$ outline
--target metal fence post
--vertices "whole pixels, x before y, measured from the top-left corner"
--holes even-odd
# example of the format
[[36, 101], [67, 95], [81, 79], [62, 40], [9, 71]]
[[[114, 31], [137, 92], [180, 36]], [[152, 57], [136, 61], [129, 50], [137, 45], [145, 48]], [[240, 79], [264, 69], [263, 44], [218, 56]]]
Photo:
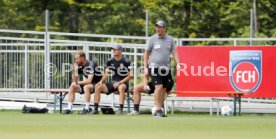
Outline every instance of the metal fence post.
[[25, 45], [25, 50], [24, 55], [25, 53], [24, 65], [25, 63], [24, 67], [25, 69], [24, 73], [25, 79], [24, 77], [25, 87], [25, 94], [27, 92], [28, 86], [28, 47], [29, 46]]
[[44, 37], [45, 41], [44, 39], [45, 43], [45, 55], [44, 53], [45, 57], [45, 82], [44, 87], [47, 89], [51, 88], [50, 87], [50, 74], [48, 72], [48, 67], [50, 63], [50, 47], [49, 49], [50, 45], [50, 35], [48, 31], [49, 31], [49, 12], [47, 9], [45, 12], [45, 33]]
[[234, 46], [237, 46], [237, 41], [238, 40], [234, 39]]
[[86, 59], [89, 60], [89, 50], [88, 43], [86, 42], [84, 42], [83, 46], [83, 50], [86, 55]]
[[137, 58], [137, 49], [135, 46], [134, 51], [134, 62], [133, 67], [134, 65], [133, 69], [134, 67], [134, 89], [136, 87], [137, 83], [137, 75], [138, 77], [137, 69], [137, 67], [138, 69], [137, 64], [138, 66], [137, 61], [138, 63]]
[[[115, 106], [115, 97], [114, 93], [112, 93], [112, 97], [111, 106], [113, 109]], [[114, 37], [111, 37], [111, 45], [114, 45]], [[111, 58], [112, 56], [112, 52], [110, 56]]]

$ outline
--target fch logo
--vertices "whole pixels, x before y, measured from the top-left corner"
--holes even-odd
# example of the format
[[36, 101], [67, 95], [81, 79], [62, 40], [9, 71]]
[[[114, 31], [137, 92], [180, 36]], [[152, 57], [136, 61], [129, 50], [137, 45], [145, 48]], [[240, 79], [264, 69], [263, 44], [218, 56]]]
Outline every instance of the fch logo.
[[236, 91], [241, 92], [245, 92], [252, 93], [256, 91], [260, 85], [262, 77], [262, 53], [261, 51], [251, 50], [232, 50], [234, 51], [230, 51], [230, 61], [229, 65], [230, 71], [230, 81], [232, 86], [235, 90]]

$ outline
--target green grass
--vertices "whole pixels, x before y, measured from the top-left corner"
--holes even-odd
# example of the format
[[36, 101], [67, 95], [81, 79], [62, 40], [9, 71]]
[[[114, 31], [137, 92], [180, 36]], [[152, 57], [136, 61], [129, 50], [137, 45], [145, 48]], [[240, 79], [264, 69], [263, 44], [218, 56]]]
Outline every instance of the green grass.
[[119, 116], [111, 115], [113, 116], [103, 115], [94, 116], [92, 115], [76, 115], [78, 114], [71, 115], [49, 114], [23, 114], [17, 111], [0, 111], [0, 139], [70, 139], [127, 139], [143, 139], [147, 138], [152, 139], [177, 139], [175, 138], [184, 139], [265, 139], [276, 138], [276, 115], [265, 115], [261, 116], [255, 115], [246, 115], [234, 117], [213, 116], [196, 114], [187, 114], [169, 115], [169, 117], [163, 118], [156, 118], [149, 115], [128, 116], [130, 115]]

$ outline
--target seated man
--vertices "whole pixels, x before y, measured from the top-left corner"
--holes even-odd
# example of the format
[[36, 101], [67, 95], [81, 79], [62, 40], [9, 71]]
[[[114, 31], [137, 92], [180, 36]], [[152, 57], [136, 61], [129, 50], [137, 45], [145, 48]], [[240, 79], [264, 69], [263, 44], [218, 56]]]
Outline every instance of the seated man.
[[[144, 78], [143, 83], [139, 84], [134, 88], [133, 93], [134, 109], [130, 114], [132, 115], [136, 115], [139, 114], [139, 107], [141, 100], [141, 93], [149, 94], [153, 94], [155, 90], [155, 86], [153, 82], [151, 80], [149, 83], [149, 76], [146, 76], [145, 74]], [[171, 91], [174, 85], [174, 82], [170, 73], [169, 74], [168, 82], [166, 88], [166, 92], [167, 92]]]
[[[123, 114], [123, 110], [125, 98], [125, 94], [128, 89], [129, 85], [128, 82], [131, 78], [130, 69], [131, 62], [126, 58], [122, 56], [122, 52], [123, 48], [119, 45], [116, 45], [112, 47], [113, 53], [113, 57], [107, 61], [104, 74], [101, 80], [98, 84], [96, 84], [94, 96], [94, 109], [92, 113], [93, 114], [99, 114], [98, 110], [98, 106], [100, 101], [100, 93], [110, 94], [113, 93], [119, 93], [119, 109], [116, 114], [118, 115], [122, 115]], [[111, 82], [107, 83], [104, 83], [105, 81], [108, 77], [109, 72], [112, 72], [112, 78]]]
[[[68, 106], [67, 110], [65, 110], [64, 114], [71, 114], [73, 113], [72, 109], [74, 100], [75, 100], [75, 93], [78, 92], [85, 95], [85, 107], [81, 113], [79, 114], [89, 114], [87, 113], [91, 112], [91, 108], [89, 108], [89, 106], [91, 95], [94, 91], [94, 85], [99, 82], [102, 77], [102, 75], [98, 68], [97, 63], [93, 61], [90, 61], [86, 60], [86, 56], [84, 52], [82, 51], [78, 51], [75, 56], [75, 61], [74, 68], [72, 76], [72, 82], [69, 88], [68, 97]], [[87, 78], [81, 81], [78, 81], [78, 75], [82, 75], [86, 77]]]

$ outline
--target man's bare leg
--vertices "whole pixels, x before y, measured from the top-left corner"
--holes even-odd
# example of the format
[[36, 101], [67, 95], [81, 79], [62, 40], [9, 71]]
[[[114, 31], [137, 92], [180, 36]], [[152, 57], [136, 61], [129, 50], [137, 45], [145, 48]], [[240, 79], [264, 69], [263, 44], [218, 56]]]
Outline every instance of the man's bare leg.
[[92, 114], [98, 114], [98, 108], [100, 100], [101, 95], [102, 91], [103, 93], [107, 93], [108, 91], [107, 86], [104, 84], [100, 85], [95, 87], [94, 98], [94, 112], [93, 110]]
[[164, 99], [165, 93], [164, 95], [163, 89], [163, 85], [162, 84], [160, 85], [155, 85], [154, 97], [156, 109], [159, 110], [162, 108], [163, 102], [162, 102]]
[[162, 102], [162, 106], [163, 106], [165, 101], [166, 95], [166, 88], [163, 88], [162, 91], [164, 95]]
[[142, 84], [137, 85], [134, 89], [133, 92], [134, 105], [135, 104], [140, 104], [141, 100], [141, 92], [145, 91], [144, 90], [144, 85]]
[[84, 88], [85, 103], [85, 109], [88, 110], [89, 110], [90, 102], [91, 98], [91, 94], [93, 87], [93, 85], [91, 84], [87, 84], [89, 85], [85, 85]]
[[144, 90], [144, 84], [141, 84], [137, 85], [134, 89], [133, 93], [134, 105], [134, 110], [133, 114], [138, 114], [139, 110], [139, 106], [141, 101], [141, 93], [148, 93], [148, 90]]
[[165, 95], [164, 88], [163, 90], [163, 86], [162, 84], [160, 85], [155, 85], [155, 89], [154, 93], [155, 99], [154, 97], [155, 101], [156, 111], [155, 116], [160, 117], [164, 117], [165, 115], [162, 109], [162, 107], [164, 103], [163, 102]]
[[68, 108], [67, 109], [72, 111], [73, 104], [75, 100], [75, 93], [80, 91], [80, 86], [72, 83], [69, 88], [68, 97]]
[[118, 114], [120, 115], [123, 114], [123, 110], [125, 98], [125, 94], [127, 87], [125, 84], [122, 84], [118, 86], [119, 98], [119, 109], [117, 113]]

